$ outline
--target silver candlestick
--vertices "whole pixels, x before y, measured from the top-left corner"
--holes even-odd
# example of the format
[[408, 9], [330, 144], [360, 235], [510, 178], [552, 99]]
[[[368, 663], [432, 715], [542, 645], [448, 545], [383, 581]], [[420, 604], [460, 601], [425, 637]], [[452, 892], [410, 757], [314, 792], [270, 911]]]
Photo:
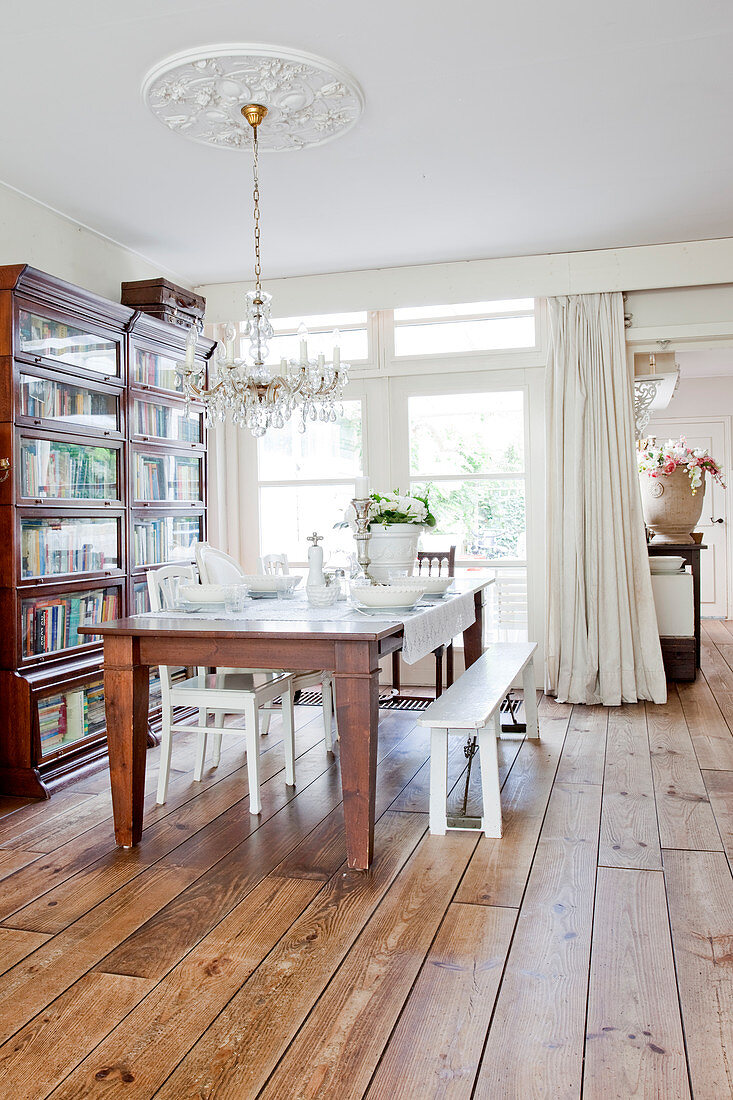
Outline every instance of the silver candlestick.
[[376, 583], [368, 570], [370, 562], [369, 547], [370, 534], [369, 529], [369, 524], [372, 502], [371, 497], [351, 499], [354, 510], [356, 519], [356, 527], [355, 538], [357, 545], [357, 559], [366, 579], [372, 584]]

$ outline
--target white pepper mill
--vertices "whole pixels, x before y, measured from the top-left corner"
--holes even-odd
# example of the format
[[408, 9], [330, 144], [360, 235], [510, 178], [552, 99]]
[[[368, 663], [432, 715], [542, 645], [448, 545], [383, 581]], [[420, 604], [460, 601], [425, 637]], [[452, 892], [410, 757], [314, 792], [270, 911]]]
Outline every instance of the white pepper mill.
[[312, 543], [308, 550], [308, 555], [309, 571], [306, 584], [306, 588], [315, 587], [323, 587], [326, 583], [323, 571], [323, 549], [317, 544], [324, 539], [314, 531], [312, 535], [307, 538], [308, 542]]

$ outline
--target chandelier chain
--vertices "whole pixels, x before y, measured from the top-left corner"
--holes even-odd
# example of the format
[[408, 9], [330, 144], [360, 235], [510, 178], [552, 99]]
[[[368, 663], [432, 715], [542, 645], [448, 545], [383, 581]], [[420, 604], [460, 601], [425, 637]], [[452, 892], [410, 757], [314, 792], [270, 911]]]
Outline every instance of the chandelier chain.
[[258, 126], [268, 112], [264, 104], [248, 103], [240, 110], [252, 128], [255, 289], [246, 293], [246, 322], [241, 333], [249, 340], [250, 363], [237, 356], [237, 330], [231, 321], [225, 328], [225, 337], [207, 366], [197, 356], [198, 329], [192, 324], [186, 342], [185, 361], [176, 365], [182, 375], [187, 411], [191, 401], [203, 403], [207, 427], [231, 415], [232, 423], [247, 427], [255, 437], [262, 437], [269, 427], [281, 428], [297, 410], [299, 431], [305, 431], [307, 421], [335, 422], [342, 413], [341, 396], [348, 379], [348, 364], [341, 364], [339, 345], [334, 346], [332, 363], [326, 364], [324, 355], [320, 354], [314, 359], [308, 356], [305, 327], [301, 326], [300, 354], [296, 360], [281, 358], [279, 368], [268, 366], [268, 342], [275, 334], [270, 318], [271, 295], [261, 289], [259, 157]]
[[260, 247], [260, 213], [259, 204], [260, 198], [258, 168], [258, 127], [253, 125], [253, 176], [254, 186], [253, 190], [254, 216], [255, 276], [255, 287], [257, 296], [261, 298], [261, 270]]

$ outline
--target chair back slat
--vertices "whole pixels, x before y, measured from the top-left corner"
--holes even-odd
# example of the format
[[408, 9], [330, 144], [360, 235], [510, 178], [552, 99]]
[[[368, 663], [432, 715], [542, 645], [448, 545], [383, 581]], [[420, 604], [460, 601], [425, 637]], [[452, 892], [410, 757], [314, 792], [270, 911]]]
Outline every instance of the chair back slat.
[[[196, 570], [194, 566], [171, 565], [148, 571], [146, 576], [151, 612], [157, 612], [164, 611], [174, 607], [178, 593], [177, 590], [180, 584], [192, 583], [196, 582]], [[168, 708], [170, 701], [171, 675], [169, 666], [159, 666], [162, 705]]]
[[268, 554], [260, 558], [260, 566], [263, 573], [270, 575], [289, 575], [290, 571], [288, 558], [286, 554], [282, 553], [276, 554]]
[[[455, 558], [456, 546], [452, 545], [448, 550], [441, 550], [417, 551], [418, 574], [423, 573], [423, 566], [427, 566], [427, 574], [438, 576], [443, 575], [453, 577], [455, 573]], [[446, 568], [444, 575], [442, 572], [444, 564]]]

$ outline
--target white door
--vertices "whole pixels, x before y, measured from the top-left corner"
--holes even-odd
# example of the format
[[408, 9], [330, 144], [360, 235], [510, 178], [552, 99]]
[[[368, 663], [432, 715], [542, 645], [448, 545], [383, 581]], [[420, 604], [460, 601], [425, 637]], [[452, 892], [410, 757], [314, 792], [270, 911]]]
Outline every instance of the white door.
[[[728, 618], [728, 526], [726, 510], [726, 491], [707, 475], [703, 509], [697, 529], [703, 531], [703, 543], [709, 548], [701, 553], [701, 615], [705, 617]], [[675, 418], [654, 418], [650, 421], [647, 432], [661, 441], [685, 436], [690, 447], [706, 449], [723, 468], [727, 483], [731, 482], [728, 448], [727, 419]]]

